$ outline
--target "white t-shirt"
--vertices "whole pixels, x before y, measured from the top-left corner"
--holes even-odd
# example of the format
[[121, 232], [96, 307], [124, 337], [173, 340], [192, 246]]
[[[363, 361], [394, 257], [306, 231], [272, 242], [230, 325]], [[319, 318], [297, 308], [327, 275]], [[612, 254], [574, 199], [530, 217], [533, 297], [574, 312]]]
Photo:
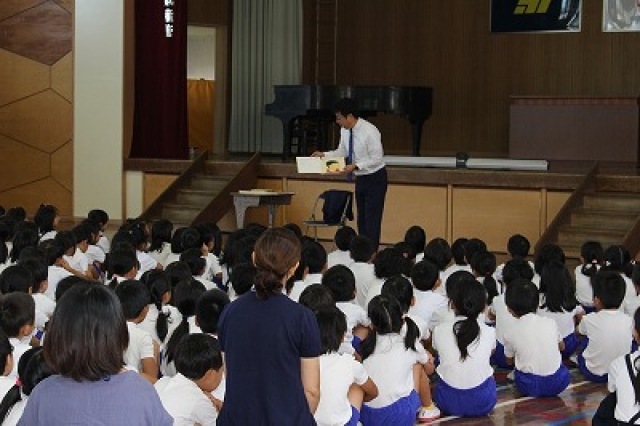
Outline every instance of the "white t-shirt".
[[173, 377], [162, 377], [154, 386], [166, 411], [174, 418], [174, 426], [191, 426], [195, 424], [199, 424], [203, 426], [215, 425], [218, 413], [214, 405], [199, 387], [191, 380], [178, 373]]
[[[160, 367], [161, 371], [164, 376], [173, 376], [177, 374], [173, 360], [171, 362], [167, 362], [167, 358], [168, 357], [164, 356], [161, 363]], [[178, 317], [169, 326], [169, 330], [167, 335], [164, 340], [163, 345], [165, 348], [172, 335], [175, 330], [180, 324], [182, 320], [182, 316], [178, 313]], [[196, 321], [195, 315], [187, 318], [187, 320], [189, 327], [189, 334], [193, 334], [202, 333], [202, 330], [196, 325]]]
[[222, 275], [222, 268], [216, 255], [212, 253], [208, 253], [206, 257], [205, 256], [206, 263], [205, 276], [208, 280], [212, 280], [216, 275]]
[[468, 357], [462, 362], [461, 356], [453, 330], [454, 323], [466, 317], [456, 317], [453, 322], [442, 324], [436, 327], [433, 333], [432, 343], [434, 349], [438, 351], [440, 362], [436, 370], [440, 377], [450, 386], [457, 389], [471, 389], [481, 384], [493, 375], [493, 369], [490, 364], [490, 357], [496, 345], [495, 329], [479, 321], [480, 335], [467, 347]]
[[591, 313], [584, 316], [578, 326], [578, 333], [585, 335], [589, 338], [589, 342], [583, 353], [586, 366], [590, 372], [596, 375], [603, 375], [607, 373], [610, 363], [615, 359], [631, 351], [633, 322], [632, 318], [618, 310], [599, 310], [601, 311]]
[[[143, 321], [136, 326], [141, 329], [149, 333], [154, 340], [160, 344], [163, 344], [157, 333], [157, 321], [159, 314], [158, 310], [154, 304], [148, 305], [149, 309], [147, 315]], [[168, 315], [167, 322], [168, 330], [172, 327], [174, 323], [181, 320], [181, 316], [178, 310], [174, 307], [170, 305], [166, 305], [161, 308]]]
[[[0, 402], [8, 392], [16, 383], [17, 374], [15, 377], [11, 377], [11, 375], [7, 376], [0, 376]], [[14, 364], [17, 365], [17, 361], [14, 357]], [[4, 422], [2, 422], [2, 425], [4, 425]]]
[[148, 271], [156, 268], [159, 263], [148, 254], [139, 250], [136, 250], [136, 256], [138, 261], [140, 265], [138, 272], [135, 279], [139, 279], [144, 273]]
[[334, 250], [328, 254], [327, 259], [327, 268], [331, 268], [332, 266], [339, 265], [343, 265], [349, 267], [353, 263], [353, 259], [351, 258], [349, 250], [341, 251], [343, 250]]
[[78, 270], [84, 273], [88, 271], [90, 263], [89, 260], [88, 256], [78, 248], [77, 247], [73, 256], [73, 260], [78, 267]]
[[167, 242], [163, 242], [161, 247], [159, 251], [153, 250], [155, 251], [148, 251], [147, 254], [152, 258], [165, 267], [167, 266], [166, 260], [168, 256], [171, 252], [171, 244]]
[[363, 362], [365, 369], [378, 388], [379, 394], [374, 400], [363, 403], [371, 408], [379, 408], [388, 406], [396, 401], [409, 395], [414, 388], [413, 368], [416, 363], [424, 364], [429, 361], [429, 356], [422, 345], [417, 341], [415, 345], [416, 350], [406, 349], [404, 343], [404, 338], [401, 334], [393, 333], [385, 335], [378, 335], [376, 346], [373, 353]]
[[518, 318], [504, 333], [504, 348], [505, 356], [509, 358], [515, 357], [515, 368], [524, 373], [529, 373], [541, 376], [548, 376], [553, 374], [559, 369], [561, 362], [561, 356], [558, 344], [562, 339], [554, 320], [531, 313]]
[[320, 400], [314, 416], [319, 426], [343, 425], [347, 423], [351, 417], [352, 413], [351, 406], [347, 396], [349, 388], [352, 384], [362, 385], [367, 381], [369, 377], [363, 365], [356, 361], [352, 355], [334, 353], [330, 353], [319, 356], [320, 370]]
[[[609, 368], [608, 381], [608, 388], [609, 392], [616, 392], [616, 396], [617, 400], [614, 415], [615, 419], [622, 422], [627, 422], [640, 411], [640, 406], [636, 401], [634, 387], [628, 372], [625, 359], [626, 354], [615, 359], [611, 364]], [[640, 352], [637, 351], [631, 354], [631, 365], [635, 375], [639, 372], [635, 370], [634, 361], [640, 356]]]
[[504, 332], [517, 320], [509, 311], [505, 301], [505, 297], [504, 293], [494, 297], [490, 310], [495, 316], [495, 322], [496, 338], [499, 343], [504, 344]]
[[575, 267], [575, 272], [576, 294], [576, 298], [581, 305], [590, 307], [594, 306], [593, 301], [593, 288], [591, 284], [591, 278], [585, 275], [581, 272], [583, 265], [581, 264]]
[[368, 295], [369, 288], [379, 280], [375, 275], [373, 264], [364, 262], [354, 262], [349, 267], [354, 274], [356, 285], [356, 301], [366, 312], [367, 307], [366, 303]]
[[96, 245], [101, 248], [104, 253], [108, 254], [110, 250], [110, 242], [108, 238], [105, 235], [101, 234]]
[[129, 334], [129, 344], [124, 353], [124, 358], [125, 364], [137, 370], [138, 372], [142, 371], [142, 359], [154, 358], [154, 350], [153, 341], [149, 333], [137, 327], [137, 325], [127, 320], [127, 327]]
[[74, 275], [62, 267], [54, 265], [48, 267], [48, 286], [44, 294], [53, 301], [55, 301], [55, 292], [58, 284], [61, 280], [65, 278]]
[[193, 276], [193, 278], [203, 284], [206, 290], [209, 290], [217, 288], [216, 284], [202, 276]]
[[15, 403], [8, 413], [3, 422], [2, 421], [2, 426], [16, 426], [22, 415], [26, 406], [29, 397], [21, 392], [21, 400]]
[[541, 316], [553, 319], [557, 324], [559, 332], [563, 339], [567, 337], [575, 332], [575, 315], [584, 314], [584, 310], [581, 305], [577, 305], [573, 310], [569, 312], [565, 311], [561, 312], [552, 312], [546, 308], [539, 308], [537, 313]]
[[85, 253], [90, 263], [96, 262], [103, 263], [105, 260], [106, 255], [102, 249], [96, 245], [88, 245], [87, 251]]
[[448, 299], [437, 292], [433, 291], [421, 291], [414, 288], [415, 304], [409, 309], [409, 313], [419, 317], [428, 324], [429, 324], [434, 313], [438, 309], [446, 306], [448, 302]]
[[20, 340], [13, 337], [9, 338], [9, 342], [13, 347], [13, 353], [12, 351], [13, 359], [13, 367], [11, 373], [7, 376], [13, 380], [13, 384], [15, 384], [15, 381], [18, 376], [18, 372], [17, 370], [20, 358], [27, 351], [31, 348], [30, 344], [31, 336], [27, 336]]
[[367, 327], [370, 325], [370, 320], [366, 312], [362, 307], [352, 301], [350, 302], [337, 302], [336, 307], [342, 311], [346, 317], [347, 327], [347, 331], [344, 340], [350, 343], [353, 337], [353, 330], [356, 326], [361, 325]]
[[290, 293], [289, 296], [291, 299], [297, 302], [299, 301], [300, 296], [304, 290], [312, 284], [321, 283], [322, 277], [322, 273], [315, 273], [313, 274], [309, 274], [302, 280], [295, 281]]
[[446, 305], [439, 308], [434, 312], [428, 325], [431, 332], [439, 325], [445, 323], [450, 322], [454, 320], [456, 315], [449, 302]]

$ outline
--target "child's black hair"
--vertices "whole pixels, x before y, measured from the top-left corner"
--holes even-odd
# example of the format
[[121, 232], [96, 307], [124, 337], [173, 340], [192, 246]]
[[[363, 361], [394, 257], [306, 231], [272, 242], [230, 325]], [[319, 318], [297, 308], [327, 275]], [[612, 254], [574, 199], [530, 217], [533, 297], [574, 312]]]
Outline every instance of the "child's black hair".
[[408, 312], [414, 296], [412, 283], [407, 278], [401, 275], [396, 275], [387, 279], [384, 283], [381, 290], [381, 295], [395, 298], [400, 304], [404, 314]]
[[531, 267], [530, 263], [524, 259], [518, 258], [513, 258], [506, 262], [503, 268], [502, 273], [502, 281], [505, 285], [509, 285], [513, 280], [520, 278], [525, 279], [531, 281], [534, 276], [534, 271]]
[[54, 230], [54, 225], [55, 219], [58, 215], [58, 210], [55, 206], [51, 205], [41, 204], [37, 210], [33, 218], [34, 222], [38, 227], [39, 233], [39, 237], [49, 232]]
[[539, 305], [539, 295], [538, 288], [530, 281], [523, 279], [516, 279], [507, 286], [505, 294], [505, 301], [507, 306], [517, 318], [519, 318], [527, 314], [536, 312]]
[[413, 225], [406, 230], [404, 237], [404, 242], [408, 243], [412, 247], [414, 255], [415, 255], [424, 251], [426, 244], [426, 232], [421, 226], [417, 225]]
[[424, 259], [430, 260], [437, 265], [439, 270], [442, 271], [448, 266], [451, 261], [452, 257], [451, 249], [448, 242], [442, 238], [433, 238], [426, 246], [424, 252]]
[[353, 238], [349, 247], [350, 255], [354, 262], [358, 262], [365, 263], [370, 261], [375, 253], [375, 248], [371, 239], [367, 237], [362, 235], [358, 235]]
[[146, 285], [149, 292], [150, 299], [150, 303], [156, 307], [158, 314], [156, 322], [156, 332], [160, 340], [163, 342], [168, 332], [168, 326], [170, 314], [167, 314], [163, 308], [163, 299], [166, 293], [171, 294], [171, 285], [165, 271], [158, 269], [152, 269], [145, 272], [141, 278], [141, 282]]
[[552, 260], [546, 264], [542, 271], [540, 282], [540, 292], [544, 294], [544, 302], [543, 306], [551, 312], [571, 312], [578, 304], [575, 294], [575, 285], [571, 276], [568, 270], [564, 264], [556, 260]]
[[[640, 372], [639, 374], [640, 369], [638, 366], [639, 358], [636, 357], [633, 361], [633, 366], [636, 371], [632, 380], [636, 404], [640, 404]], [[634, 321], [634, 328], [637, 334], [640, 334], [640, 307], [635, 312], [633, 317]]]
[[460, 357], [461, 361], [466, 360], [469, 355], [468, 350], [469, 345], [478, 339], [480, 332], [478, 321], [479, 314], [484, 311], [487, 302], [486, 289], [477, 281], [474, 280], [466, 282], [459, 287], [452, 302], [457, 315], [465, 316], [465, 319], [456, 321], [453, 325], [453, 332], [461, 355]]
[[26, 211], [23, 207], [19, 206], [17, 206], [8, 209], [5, 215], [13, 219], [17, 222], [25, 221], [26, 217], [27, 216]]
[[173, 291], [173, 303], [182, 316], [181, 322], [173, 332], [166, 345], [165, 352], [168, 362], [172, 362], [178, 344], [183, 337], [189, 334], [189, 327], [188, 318], [195, 315], [196, 311], [196, 305], [199, 298], [206, 290], [203, 284], [193, 279], [187, 281], [183, 281], [177, 284]]
[[353, 300], [356, 290], [356, 286], [355, 277], [352, 271], [347, 267], [343, 265], [334, 265], [325, 272], [320, 282], [330, 290], [336, 302], [347, 302]]
[[283, 228], [287, 229], [294, 233], [299, 239], [303, 238], [302, 228], [301, 230], [300, 226], [294, 223], [288, 223], [284, 225], [283, 224]]
[[[72, 231], [60, 231], [56, 233], [56, 234], [53, 240], [57, 244], [61, 246], [65, 254], [69, 253], [73, 249], [75, 252], [76, 243], [76, 239]], [[69, 254], [73, 256], [73, 253]]]
[[12, 248], [10, 252], [9, 257], [12, 263], [14, 263], [18, 261], [21, 252], [24, 248], [29, 247], [36, 247], [38, 244], [38, 236], [37, 231], [31, 228], [27, 227], [19, 227], [14, 234], [12, 242]]
[[486, 251], [478, 251], [472, 256], [470, 265], [477, 276], [483, 278], [483, 284], [486, 290], [488, 297], [488, 304], [492, 303], [494, 297], [499, 295], [497, 283], [493, 275], [496, 269], [496, 258], [493, 253]]
[[464, 247], [468, 240], [467, 238], [461, 237], [454, 241], [451, 245], [451, 251], [454, 262], [456, 265], [465, 266], [468, 264], [465, 257], [465, 252]]
[[35, 303], [32, 297], [28, 294], [20, 292], [16, 292], [4, 295], [0, 299], [0, 326], [9, 337], [18, 337], [21, 328], [26, 325], [30, 325], [34, 324], [35, 318]]
[[512, 258], [520, 258], [524, 259], [528, 256], [530, 248], [530, 243], [528, 239], [524, 236], [520, 234], [513, 234], [509, 239], [507, 245], [507, 250]]
[[308, 240], [303, 243], [300, 262], [307, 269], [308, 273], [313, 274], [322, 273], [327, 263], [327, 253], [325, 248], [319, 243], [313, 240]]
[[193, 248], [201, 249], [204, 243], [201, 235], [197, 228], [193, 227], [187, 227], [182, 233], [180, 237], [181, 243], [182, 251]]
[[368, 315], [371, 320], [373, 328], [361, 343], [361, 350], [362, 358], [365, 359], [371, 355], [376, 347], [378, 334], [383, 335], [400, 332], [402, 325], [406, 323], [407, 328], [404, 341], [405, 348], [410, 349], [415, 351], [415, 344], [420, 334], [418, 327], [413, 320], [405, 316], [400, 303], [394, 298], [377, 295], [369, 302], [368, 309]]
[[109, 220], [109, 216], [107, 212], [103, 210], [99, 209], [94, 209], [89, 211], [87, 218], [99, 224], [100, 227], [102, 228], [107, 224]]
[[125, 280], [118, 284], [115, 289], [115, 293], [122, 305], [124, 315], [126, 320], [132, 320], [137, 318], [150, 303], [150, 297], [148, 289], [143, 283], [137, 280]]
[[416, 263], [411, 270], [411, 278], [413, 285], [417, 290], [424, 291], [429, 291], [433, 289], [439, 278], [439, 270], [436, 264], [427, 259]]
[[218, 323], [221, 315], [224, 309], [230, 302], [228, 295], [219, 289], [211, 289], [201, 294], [197, 302], [195, 313], [198, 325], [204, 333], [214, 334], [218, 334]]
[[486, 243], [482, 240], [477, 238], [470, 238], [464, 245], [465, 256], [467, 263], [470, 263], [472, 258], [475, 253], [487, 251]]
[[36, 285], [36, 280], [32, 271], [27, 268], [24, 264], [15, 264], [17, 265], [12, 265], [3, 270], [0, 274], [0, 290], [3, 294], [7, 294], [15, 292], [29, 293]]
[[238, 296], [242, 295], [250, 291], [254, 284], [257, 271], [255, 267], [252, 263], [241, 263], [233, 267], [229, 280], [233, 289]]
[[[73, 275], [61, 279], [56, 287], [55, 294], [55, 298], [56, 304], [63, 297], [64, 293], [77, 284], [85, 283], [90, 283], [92, 282], [83, 278]], [[102, 285], [101, 283], [97, 285]]]
[[405, 258], [399, 251], [391, 247], [387, 247], [378, 252], [373, 263], [375, 276], [382, 279], [401, 274], [409, 276], [412, 265], [410, 260]]
[[4, 331], [0, 327], [0, 373], [5, 371], [7, 366], [8, 356], [12, 354], [14, 349], [10, 342], [8, 337]]
[[91, 229], [83, 224], [79, 224], [72, 229], [72, 233], [76, 242], [76, 244], [81, 243], [85, 240], [89, 245], [92, 239], [91, 234]]
[[174, 254], [180, 254], [184, 250], [182, 244], [182, 234], [189, 228], [185, 227], [180, 227], [174, 230], [170, 243], [171, 245], [171, 252]]
[[10, 388], [0, 403], [0, 421], [4, 421], [9, 412], [18, 401], [22, 400], [22, 394], [29, 396], [37, 384], [55, 373], [47, 363], [44, 356], [42, 347], [35, 347], [29, 349], [21, 356], [17, 367], [18, 375], [20, 379], [19, 383]]
[[[131, 249], [121, 248], [117, 248], [108, 252], [105, 262], [107, 265], [107, 276], [114, 279], [115, 275], [123, 277], [138, 266], [138, 262], [135, 251]], [[116, 284], [113, 281], [110, 285], [114, 288]]]
[[540, 275], [545, 264], [552, 260], [557, 260], [565, 264], [565, 255], [563, 250], [556, 244], [549, 243], [542, 246], [539, 251], [534, 260], [534, 269], [537, 274]]
[[88, 231], [90, 234], [89, 244], [95, 245], [97, 242], [99, 238], [100, 232], [100, 227], [98, 223], [90, 219], [84, 219], [81, 223]]
[[213, 249], [210, 249], [210, 252], [219, 257], [221, 249], [222, 239], [221, 231], [217, 224], [210, 222], [208, 223], [202, 223], [196, 226], [201, 235], [203, 240], [206, 245], [213, 243]]
[[341, 310], [334, 306], [325, 306], [315, 311], [316, 319], [318, 323], [323, 351], [326, 354], [338, 351], [343, 340], [344, 336], [347, 331], [347, 324], [345, 315]]
[[305, 288], [300, 295], [299, 299], [299, 303], [304, 306], [315, 312], [322, 307], [335, 306], [335, 301], [331, 291], [328, 287], [318, 283], [314, 283]]
[[457, 271], [448, 276], [445, 285], [447, 298], [451, 301], [454, 299], [458, 289], [462, 285], [464, 285], [465, 281], [476, 281], [476, 279], [470, 271], [461, 270]]
[[217, 339], [207, 334], [199, 333], [201, 334], [191, 334], [184, 337], [177, 346], [175, 352], [175, 365], [176, 371], [191, 380], [197, 380], [203, 378], [208, 371], [212, 369], [218, 371], [223, 366], [223, 361], [221, 348]]
[[603, 259], [605, 267], [618, 271], [630, 277], [631, 273], [631, 257], [629, 252], [623, 245], [614, 245], [607, 248], [604, 252]]
[[626, 283], [618, 271], [613, 270], [609, 270], [604, 267], [592, 278], [593, 294], [594, 298], [598, 297], [603, 309], [618, 309], [623, 302], [626, 291]]
[[580, 270], [583, 275], [590, 277], [594, 276], [603, 262], [604, 250], [600, 242], [596, 241], [587, 241], [581, 245], [581, 255], [583, 262]]
[[348, 251], [350, 247], [351, 242], [357, 234], [353, 228], [349, 226], [342, 226], [337, 229], [334, 237], [334, 241], [337, 248], [342, 251]]
[[203, 274], [205, 270], [206, 266], [206, 260], [202, 257], [202, 253], [201, 249], [197, 248], [191, 248], [189, 249], [185, 249], [180, 255], [179, 260], [186, 263], [188, 265], [192, 275], [195, 276], [199, 276]]
[[169, 264], [165, 269], [166, 274], [170, 284], [173, 291], [179, 282], [186, 281], [190, 281], [192, 277], [191, 271], [187, 263], [179, 261], [176, 261]]
[[148, 249], [148, 252], [160, 251], [162, 248], [164, 243], [171, 243], [171, 238], [173, 230], [173, 223], [166, 219], [160, 219], [152, 223], [151, 232], [151, 238], [150, 245]]
[[404, 241], [401, 241], [393, 245], [394, 249], [401, 253], [404, 258], [410, 261], [412, 265], [415, 261], [416, 253], [412, 246], [408, 243]]

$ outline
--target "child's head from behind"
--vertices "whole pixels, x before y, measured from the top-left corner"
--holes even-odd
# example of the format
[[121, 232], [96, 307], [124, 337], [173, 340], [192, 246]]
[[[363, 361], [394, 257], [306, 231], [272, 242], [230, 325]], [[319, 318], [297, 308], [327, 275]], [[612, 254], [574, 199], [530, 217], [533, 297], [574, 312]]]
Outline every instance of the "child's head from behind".
[[538, 288], [530, 281], [522, 279], [516, 279], [506, 288], [505, 299], [506, 305], [516, 318], [519, 318], [527, 314], [536, 312], [539, 304], [539, 295]]
[[480, 313], [484, 311], [487, 300], [487, 294], [484, 286], [475, 280], [463, 282], [459, 287], [452, 302], [456, 314], [467, 318], [456, 321], [453, 326], [453, 330], [456, 340], [457, 345], [461, 355], [461, 360], [465, 360], [468, 356], [468, 346], [474, 342], [478, 337], [480, 330], [477, 319]]
[[387, 297], [394, 298], [400, 303], [403, 313], [407, 313], [414, 300], [413, 287], [410, 281], [402, 275], [396, 275], [387, 279], [384, 283], [381, 290], [381, 295]]
[[508, 285], [516, 279], [520, 279], [519, 278], [531, 281], [534, 276], [534, 272], [529, 262], [523, 259], [519, 258], [513, 258], [506, 262], [502, 272], [502, 280], [505, 285]]
[[400, 303], [393, 297], [378, 295], [373, 298], [369, 303], [367, 309], [368, 316], [371, 319], [371, 323], [376, 332], [381, 335], [392, 333], [398, 333], [402, 327], [403, 323], [403, 315], [405, 314]]
[[129, 321], [141, 322], [146, 315], [151, 300], [148, 288], [141, 281], [135, 280], [126, 280], [119, 283], [115, 289], [115, 293], [122, 305], [123, 311], [125, 318]]
[[414, 254], [422, 253], [426, 245], [426, 232], [422, 227], [417, 225], [413, 225], [405, 232], [404, 241], [409, 244], [412, 248]]
[[429, 291], [434, 289], [439, 279], [439, 271], [437, 265], [429, 260], [422, 260], [414, 265], [411, 272], [411, 279], [415, 288], [420, 291]]
[[34, 221], [38, 227], [41, 234], [44, 234], [50, 231], [54, 230], [57, 224], [57, 220], [59, 220], [58, 214], [58, 210], [55, 206], [51, 205], [41, 204], [37, 210], [34, 216]]
[[206, 266], [206, 260], [202, 256], [201, 249], [197, 248], [190, 248], [184, 250], [180, 255], [179, 260], [186, 263], [189, 266], [192, 276], [200, 276], [204, 274]]
[[15, 292], [30, 293], [32, 292], [36, 282], [35, 277], [31, 270], [27, 268], [24, 264], [17, 264], [8, 267], [0, 273], [0, 290], [2, 294], [6, 294]]
[[466, 262], [464, 246], [469, 240], [466, 238], [462, 237], [457, 239], [452, 243], [451, 248], [453, 259], [456, 265], [464, 266], [467, 265], [467, 260]]
[[325, 306], [315, 311], [316, 318], [318, 323], [323, 349], [323, 353], [337, 352], [344, 338], [347, 328], [346, 318], [343, 312], [335, 306]]
[[509, 239], [507, 245], [507, 250], [512, 258], [519, 258], [523, 259], [527, 257], [529, 253], [530, 247], [530, 243], [528, 239], [524, 236], [520, 234], [513, 234]]
[[120, 302], [114, 293], [105, 285], [90, 283], [79, 283], [68, 290], [58, 302], [55, 310], [49, 322], [47, 337], [44, 342], [44, 352], [46, 360], [55, 372], [77, 381], [97, 381], [120, 372], [124, 364], [123, 354], [129, 343], [129, 334]]
[[424, 252], [424, 259], [430, 260], [438, 266], [439, 270], [443, 271], [450, 263], [452, 258], [452, 254], [450, 246], [448, 242], [442, 238], [433, 238], [426, 246]]
[[325, 248], [319, 243], [313, 240], [306, 240], [303, 244], [301, 254], [301, 263], [306, 269], [308, 273], [313, 274], [322, 273], [326, 267], [327, 261], [327, 253]]
[[401, 252], [392, 247], [387, 247], [378, 252], [374, 260], [374, 272], [376, 277], [384, 279], [401, 274], [410, 275], [410, 272], [412, 265], [411, 261], [403, 256]]
[[184, 336], [178, 345], [175, 352], [175, 365], [176, 371], [196, 383], [204, 392], [211, 392], [217, 388], [221, 381], [223, 370], [223, 362], [221, 349], [217, 339], [207, 334], [198, 333]]
[[335, 301], [330, 289], [324, 285], [316, 283], [310, 285], [304, 289], [299, 298], [299, 303], [313, 311], [329, 306], [335, 306]]
[[10, 342], [8, 337], [3, 330], [0, 329], [0, 375], [6, 376], [12, 372], [13, 366], [13, 347]]
[[234, 266], [231, 273], [230, 279], [231, 285], [237, 295], [240, 296], [250, 291], [254, 284], [257, 272], [255, 266], [251, 263], [242, 263]]
[[338, 249], [342, 251], [348, 251], [350, 247], [351, 242], [357, 234], [353, 228], [349, 226], [343, 226], [338, 228], [335, 234], [334, 239], [335, 244]]
[[36, 385], [51, 375], [55, 374], [45, 359], [42, 347], [35, 347], [26, 351], [20, 358], [18, 365], [18, 375], [20, 379], [22, 392], [26, 395], [30, 395]]
[[228, 295], [219, 289], [212, 289], [206, 291], [200, 295], [196, 305], [196, 321], [198, 325], [204, 333], [214, 334], [218, 334], [218, 323], [221, 315], [224, 309], [230, 302]]
[[375, 248], [371, 239], [365, 236], [360, 235], [353, 238], [349, 247], [350, 255], [354, 262], [366, 263], [371, 261], [375, 253]]
[[300, 241], [293, 232], [282, 228], [270, 228], [262, 233], [256, 242], [253, 253], [253, 262], [257, 270], [255, 285], [256, 293], [259, 299], [266, 299], [271, 295], [280, 293], [283, 286], [287, 280], [295, 271], [300, 261], [301, 249], [301, 245]]
[[356, 290], [355, 277], [352, 271], [347, 267], [343, 265], [335, 265], [328, 269], [323, 275], [321, 283], [330, 290], [336, 302], [346, 302], [354, 299]]
[[4, 295], [0, 299], [0, 326], [10, 338], [21, 338], [29, 335], [33, 330], [35, 318], [35, 303], [33, 299], [29, 294], [20, 292], [15, 292]]
[[623, 279], [619, 272], [608, 270], [600, 270], [592, 279], [594, 303], [598, 309], [618, 309], [623, 302], [626, 290], [626, 285]]
[[534, 269], [537, 274], [541, 274], [543, 269], [546, 264], [552, 260], [558, 260], [565, 264], [565, 254], [561, 247], [555, 244], [550, 243], [542, 246], [538, 252], [534, 260]]
[[483, 240], [476, 238], [471, 238], [464, 244], [465, 258], [468, 264], [477, 252], [483, 252], [488, 250], [486, 244]]
[[466, 281], [474, 281], [476, 280], [472, 273], [463, 270], [461, 271], [457, 271], [453, 273], [447, 278], [446, 283], [446, 293], [447, 297], [450, 301], [454, 300], [457, 291], [460, 285]]

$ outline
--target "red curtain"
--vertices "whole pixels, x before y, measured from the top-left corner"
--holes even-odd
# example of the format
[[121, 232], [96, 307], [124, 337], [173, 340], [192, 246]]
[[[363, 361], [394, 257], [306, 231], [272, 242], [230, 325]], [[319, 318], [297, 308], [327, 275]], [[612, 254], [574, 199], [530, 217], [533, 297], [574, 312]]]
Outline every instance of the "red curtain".
[[188, 153], [186, 54], [187, 48], [187, 0], [137, 0], [135, 4], [135, 96], [133, 134], [130, 158], [140, 158], [187, 159]]

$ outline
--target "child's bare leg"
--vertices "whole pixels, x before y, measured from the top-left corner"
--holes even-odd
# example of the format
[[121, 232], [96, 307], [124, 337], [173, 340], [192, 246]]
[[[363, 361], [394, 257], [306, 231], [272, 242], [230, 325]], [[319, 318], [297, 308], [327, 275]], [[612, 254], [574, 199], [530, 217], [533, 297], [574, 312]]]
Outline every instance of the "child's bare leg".
[[355, 385], [357, 384], [352, 384], [349, 389], [348, 394], [348, 399], [351, 405], [360, 411], [363, 403], [364, 396], [364, 392], [361, 386]]
[[429, 379], [424, 370], [421, 364], [416, 364], [413, 369], [414, 381], [414, 385], [415, 389], [419, 395], [421, 402], [422, 406], [429, 407], [432, 403], [431, 391]]

